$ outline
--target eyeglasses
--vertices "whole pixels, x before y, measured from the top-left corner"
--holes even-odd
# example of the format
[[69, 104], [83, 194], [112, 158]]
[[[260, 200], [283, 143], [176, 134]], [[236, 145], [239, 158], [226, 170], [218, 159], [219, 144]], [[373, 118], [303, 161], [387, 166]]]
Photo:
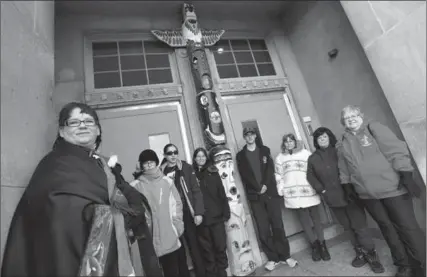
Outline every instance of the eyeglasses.
[[156, 162], [154, 161], [147, 161], [142, 164], [144, 165], [149, 165], [154, 164], [155, 166]]
[[355, 119], [359, 117], [359, 115], [352, 115], [350, 116], [344, 117], [344, 120], [351, 120]]
[[65, 122], [65, 125], [69, 127], [78, 127], [82, 124], [80, 123], [84, 123], [85, 126], [95, 126], [96, 124], [95, 120], [93, 119], [77, 120], [79, 119], [70, 119]]
[[170, 156], [174, 155], [178, 155], [178, 151], [176, 150], [174, 151], [169, 151], [165, 153], [166, 155]]

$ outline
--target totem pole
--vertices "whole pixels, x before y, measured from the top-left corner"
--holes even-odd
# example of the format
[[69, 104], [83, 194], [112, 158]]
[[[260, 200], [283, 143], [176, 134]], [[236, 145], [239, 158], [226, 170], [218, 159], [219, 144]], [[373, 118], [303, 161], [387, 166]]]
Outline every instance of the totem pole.
[[226, 223], [228, 256], [231, 274], [235, 276], [245, 276], [253, 272], [256, 267], [254, 256], [248, 237], [248, 233], [246, 229], [247, 222], [245, 212], [242, 204], [240, 200], [240, 195], [235, 185], [233, 176], [234, 166], [230, 150], [225, 146], [226, 140], [222, 119], [214, 90], [208, 61], [206, 55], [205, 46], [211, 46], [218, 42], [225, 30], [204, 30], [199, 28], [197, 18], [193, 4], [183, 4], [183, 22], [181, 30], [153, 30], [152, 33], [160, 40], [172, 47], [186, 47], [192, 70], [197, 95], [199, 116], [203, 131], [205, 145], [212, 159], [219, 171], [229, 202], [231, 213], [231, 219]]

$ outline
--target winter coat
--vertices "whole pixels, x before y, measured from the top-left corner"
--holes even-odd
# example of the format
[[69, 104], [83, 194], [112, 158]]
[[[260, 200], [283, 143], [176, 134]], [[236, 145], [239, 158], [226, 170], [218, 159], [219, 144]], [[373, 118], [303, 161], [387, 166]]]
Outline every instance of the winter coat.
[[262, 179], [260, 184], [256, 181], [255, 175], [247, 158], [246, 154], [247, 146], [244, 146], [242, 150], [237, 153], [236, 157], [238, 169], [243, 183], [245, 188], [248, 200], [254, 201], [259, 199], [259, 194], [262, 188], [262, 185], [266, 185], [267, 189], [266, 194], [271, 197], [280, 197], [277, 191], [277, 187], [274, 169], [274, 163], [271, 157], [270, 149], [266, 146], [256, 146], [260, 148], [259, 149]]
[[[178, 170], [176, 175], [175, 173], [175, 178], [174, 182], [180, 194], [183, 203], [184, 210], [189, 210], [193, 217], [197, 215], [202, 215], [203, 217], [205, 211], [204, 207], [203, 198], [197, 178], [193, 169], [188, 163], [184, 161], [178, 160], [177, 163]], [[165, 161], [160, 167], [163, 173], [167, 165]]]
[[322, 195], [326, 202], [331, 207], [343, 207], [349, 205], [345, 198], [344, 191], [341, 184], [339, 176], [338, 163], [337, 151], [335, 147], [331, 146], [325, 149], [319, 148], [308, 158], [307, 171], [307, 180], [317, 193]]
[[[346, 130], [342, 138], [342, 143], [338, 148], [338, 157], [341, 183], [352, 183], [356, 191], [361, 199], [380, 199], [398, 196], [407, 193], [406, 188], [398, 188], [400, 179], [397, 171], [413, 171], [408, 149], [405, 142], [399, 140], [389, 128], [377, 122], [364, 123], [356, 133]], [[367, 128], [368, 124], [370, 128]]]
[[217, 168], [213, 165], [204, 168], [195, 170], [197, 177], [199, 181], [203, 197], [205, 209], [203, 224], [206, 225], [212, 225], [221, 222], [228, 221], [230, 217], [230, 209], [224, 187], [220, 176]]
[[[35, 170], [14, 213], [11, 223], [3, 257], [1, 276], [77, 276], [82, 260], [92, 224], [93, 209], [85, 209], [93, 204], [110, 205], [107, 182], [107, 177], [103, 168], [91, 155], [88, 149], [61, 140], [51, 152], [42, 159]], [[117, 248], [114, 238], [108, 256], [110, 265], [106, 265], [105, 276], [118, 276], [117, 257]]]
[[277, 183], [277, 190], [284, 199], [285, 206], [292, 209], [305, 208], [317, 205], [321, 202], [320, 197], [309, 183], [306, 176], [307, 166], [307, 161], [311, 153], [307, 150], [302, 148], [302, 143], [299, 141], [296, 142], [296, 147], [291, 154], [288, 152], [278, 154], [275, 160], [275, 164]]
[[152, 212], [152, 235], [154, 248], [158, 257], [165, 255], [179, 249], [181, 246], [179, 238], [184, 232], [182, 204], [181, 199], [177, 190], [172, 181], [167, 177], [157, 168], [154, 174], [143, 174], [139, 177], [137, 182], [132, 182], [132, 184], [135, 188], [137, 190], [146, 197]]

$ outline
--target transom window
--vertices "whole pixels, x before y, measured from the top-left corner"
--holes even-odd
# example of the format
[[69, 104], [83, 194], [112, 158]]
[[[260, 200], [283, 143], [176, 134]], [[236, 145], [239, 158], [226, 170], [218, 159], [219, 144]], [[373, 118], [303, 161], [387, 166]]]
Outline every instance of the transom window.
[[158, 84], [173, 83], [173, 79], [169, 57], [172, 50], [165, 44], [159, 41], [147, 41], [138, 40], [134, 41], [92, 42], [94, 82], [94, 89], [121, 87], [147, 85]]
[[271, 58], [264, 40], [256, 39], [250, 40], [220, 40], [216, 45], [216, 49], [214, 53], [217, 68], [220, 78], [224, 79], [225, 78], [253, 77], [262, 76], [275, 76], [276, 74]]

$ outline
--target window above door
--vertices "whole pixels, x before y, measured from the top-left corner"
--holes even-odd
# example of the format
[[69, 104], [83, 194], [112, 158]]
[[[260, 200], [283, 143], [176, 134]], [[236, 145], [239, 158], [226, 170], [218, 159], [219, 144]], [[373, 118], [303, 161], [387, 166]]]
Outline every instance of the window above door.
[[264, 39], [228, 39], [226, 40], [220, 40], [215, 46], [215, 50], [213, 49], [213, 53], [219, 77], [222, 79], [255, 77], [270, 76], [276, 76], [276, 72], [269, 52]]
[[173, 57], [174, 53], [174, 49], [152, 37], [139, 35], [116, 36], [110, 35], [97, 36], [90, 36], [86, 38], [86, 45], [85, 64], [86, 78], [90, 79], [86, 89], [90, 91], [96, 91], [108, 89], [114, 89], [134, 87], [168, 85], [177, 83], [177, 71], [176, 64]]

